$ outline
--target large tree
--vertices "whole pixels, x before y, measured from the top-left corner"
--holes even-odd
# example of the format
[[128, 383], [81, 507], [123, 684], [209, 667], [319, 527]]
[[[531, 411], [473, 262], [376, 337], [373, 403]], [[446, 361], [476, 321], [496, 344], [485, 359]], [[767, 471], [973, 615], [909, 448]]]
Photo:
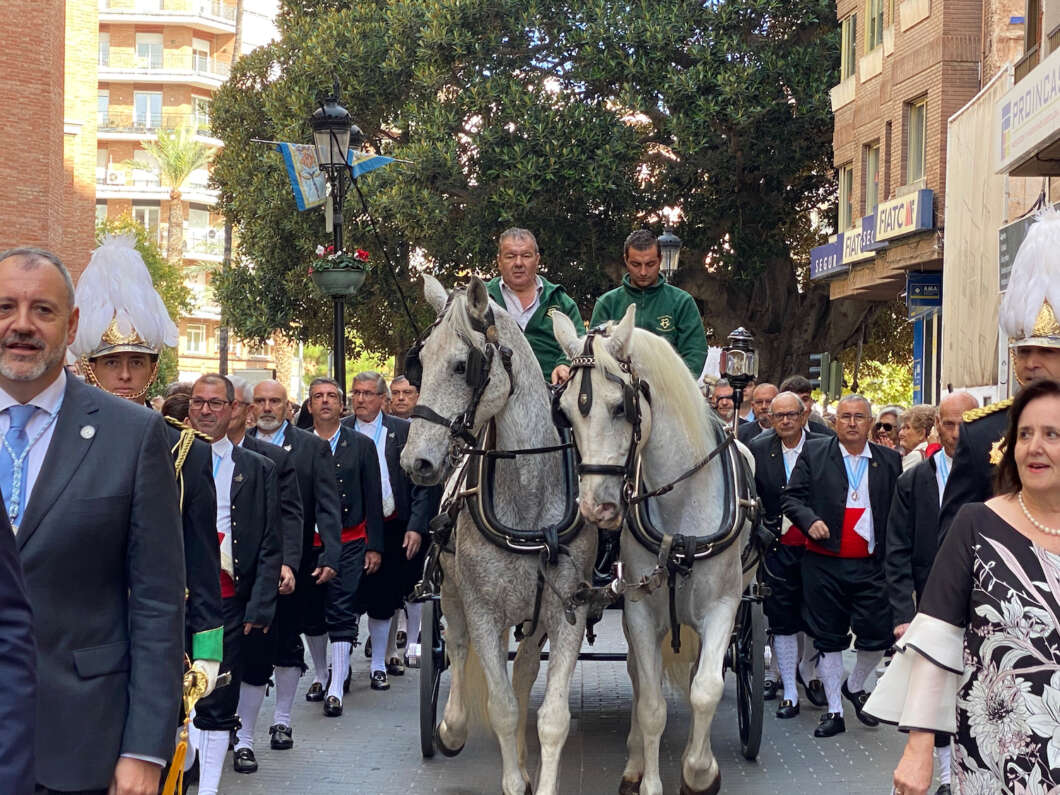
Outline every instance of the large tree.
[[[631, 229], [647, 224], [660, 231], [663, 208], [677, 211], [677, 232], [686, 244], [676, 282], [697, 297], [717, 345], [738, 324], [756, 333], [769, 377], [805, 369], [807, 352], [847, 347], [874, 309], [861, 301], [829, 302], [827, 290], [806, 281], [808, 248], [822, 240], [813, 218], [834, 214], [829, 89], [839, 79], [835, 5], [829, 0], [666, 0], [635, 4], [590, 0], [544, 3], [522, 0], [288, 0], [281, 5], [280, 40], [240, 60], [230, 81], [214, 97], [215, 126], [226, 145], [214, 168], [225, 212], [239, 227], [241, 259], [218, 279], [218, 296], [239, 335], [262, 338], [277, 329], [304, 340], [328, 340], [330, 312], [305, 275], [315, 245], [327, 241], [321, 212], [296, 213], [279, 156], [250, 138], [309, 142], [308, 118], [318, 95], [336, 76], [342, 85], [342, 101], [379, 151], [413, 161], [365, 176], [360, 183], [407, 293], [414, 290], [408, 252], [422, 252], [441, 278], [450, 282], [469, 271], [490, 273], [497, 234], [508, 225], [524, 226], [537, 232], [546, 274], [568, 287], [588, 318], [593, 302], [621, 274], [621, 242]], [[352, 193], [347, 210], [346, 240], [371, 250], [376, 267], [354, 305], [352, 325], [368, 347], [397, 351], [412, 333], [400, 313], [393, 279]]]

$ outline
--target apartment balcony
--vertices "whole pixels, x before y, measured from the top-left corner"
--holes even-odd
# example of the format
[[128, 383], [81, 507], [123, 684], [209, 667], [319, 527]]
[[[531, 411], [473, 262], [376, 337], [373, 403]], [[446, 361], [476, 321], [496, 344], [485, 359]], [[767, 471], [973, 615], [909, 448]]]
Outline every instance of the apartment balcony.
[[97, 139], [102, 141], [143, 140], [156, 140], [158, 130], [168, 130], [191, 129], [199, 141], [213, 146], [222, 146], [224, 142], [213, 136], [209, 118], [200, 114], [150, 114], [122, 112], [100, 111], [97, 120]]
[[[193, 227], [185, 225], [183, 232], [183, 243], [184, 259], [203, 262], [219, 263], [223, 260], [224, 229], [215, 227]], [[168, 234], [168, 226], [165, 233]]]
[[[144, 169], [125, 168], [115, 164], [109, 166], [98, 166], [96, 172], [96, 200], [125, 199], [136, 201], [152, 200], [157, 201], [170, 200], [170, 188], [162, 186], [159, 173]], [[191, 177], [181, 191], [182, 201], [213, 206], [217, 201], [219, 192], [208, 187], [207, 176]]]
[[130, 51], [125, 58], [119, 57], [122, 53], [112, 53], [106, 59], [107, 63], [98, 65], [98, 78], [100, 82], [123, 83], [146, 82], [172, 84], [184, 84], [212, 90], [220, 87], [230, 75], [230, 64], [210, 57], [165, 52], [161, 57], [137, 58]]
[[162, 25], [169, 24], [187, 26], [197, 30], [217, 34], [234, 34], [236, 29], [236, 7], [217, 0], [99, 0], [99, 22]]
[[1039, 64], [1040, 58], [1040, 49], [1037, 44], [1029, 50], [1015, 63], [1014, 70], [1014, 83], [1017, 83], [1029, 74]]

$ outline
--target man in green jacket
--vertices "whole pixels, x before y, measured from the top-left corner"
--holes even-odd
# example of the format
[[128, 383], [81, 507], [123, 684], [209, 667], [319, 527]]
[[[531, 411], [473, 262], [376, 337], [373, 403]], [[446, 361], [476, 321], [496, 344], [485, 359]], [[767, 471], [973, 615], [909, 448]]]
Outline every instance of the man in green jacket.
[[528, 230], [513, 227], [502, 233], [498, 242], [498, 267], [500, 274], [487, 284], [487, 290], [491, 298], [506, 309], [521, 327], [537, 358], [545, 378], [554, 384], [565, 380], [569, 374], [569, 360], [556, 341], [553, 333], [551, 315], [558, 310], [570, 317], [580, 334], [584, 334], [584, 326], [577, 306], [561, 286], [552, 283], [537, 274], [540, 257], [535, 236]]
[[627, 270], [621, 286], [606, 293], [597, 301], [593, 311], [590, 326], [595, 327], [609, 321], [619, 321], [630, 304], [636, 304], [636, 326], [665, 338], [683, 359], [694, 377], [698, 379], [703, 369], [707, 354], [707, 344], [701, 317], [694, 300], [688, 293], [670, 284], [660, 275], [661, 251], [657, 238], [648, 230], [641, 229], [629, 234], [624, 245], [624, 259]]

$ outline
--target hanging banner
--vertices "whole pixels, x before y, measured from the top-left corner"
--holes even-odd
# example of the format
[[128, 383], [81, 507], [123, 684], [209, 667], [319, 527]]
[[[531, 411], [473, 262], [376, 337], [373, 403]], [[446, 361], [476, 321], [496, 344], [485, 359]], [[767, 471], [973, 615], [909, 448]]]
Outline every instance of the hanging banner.
[[351, 177], [356, 178], [394, 162], [394, 158], [374, 154], [350, 149], [348, 153], [347, 161], [351, 167]]
[[307, 144], [283, 143], [276, 143], [276, 148], [283, 156], [289, 178], [299, 212], [324, 205], [327, 195], [327, 184], [325, 174], [319, 169], [316, 146]]

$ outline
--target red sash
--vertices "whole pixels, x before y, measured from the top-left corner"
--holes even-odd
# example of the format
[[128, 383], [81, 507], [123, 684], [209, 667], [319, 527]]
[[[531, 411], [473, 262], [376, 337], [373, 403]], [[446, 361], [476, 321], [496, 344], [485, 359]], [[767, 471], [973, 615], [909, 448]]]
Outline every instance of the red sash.
[[865, 558], [870, 557], [868, 542], [861, 536], [855, 532], [854, 528], [866, 510], [865, 508], [846, 508], [844, 515], [840, 547], [838, 552], [827, 549], [819, 543], [810, 538], [806, 544], [807, 550], [823, 555], [842, 558]]
[[[358, 525], [351, 527], [342, 529], [340, 538], [342, 544], [366, 538], [366, 520], [362, 520]], [[323, 543], [319, 533], [314, 532], [313, 548], [321, 548]]]

